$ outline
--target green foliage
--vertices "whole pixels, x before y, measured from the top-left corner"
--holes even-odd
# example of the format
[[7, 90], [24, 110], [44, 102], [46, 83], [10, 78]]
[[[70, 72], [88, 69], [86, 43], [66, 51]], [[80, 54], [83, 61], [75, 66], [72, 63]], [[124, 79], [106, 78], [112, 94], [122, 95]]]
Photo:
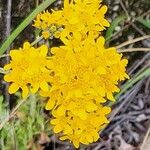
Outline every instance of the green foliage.
[[140, 17], [137, 21], [141, 23], [143, 25], [149, 29], [150, 29], [150, 19], [144, 19]]
[[[47, 123], [46, 119], [44, 116], [43, 107], [42, 109], [43, 104], [42, 100], [33, 95], [31, 95], [27, 101], [21, 106], [17, 112], [16, 116], [5, 125], [0, 132], [0, 146], [1, 150], [26, 150], [30, 142], [33, 141], [33, 145], [32, 145], [34, 148], [36, 143], [34, 143], [35, 139], [36, 137], [37, 139], [42, 132], [47, 132], [47, 134], [50, 130], [50, 127], [49, 122]], [[9, 114], [7, 110], [7, 108], [4, 102], [3, 101], [3, 97], [0, 97], [0, 122], [2, 122]]]
[[109, 28], [107, 29], [105, 37], [106, 40], [109, 41], [113, 35], [115, 29], [118, 25], [118, 24], [126, 19], [127, 18], [123, 15], [116, 17], [112, 22]]
[[54, 2], [56, 0], [46, 0], [40, 5], [29, 15], [28, 16], [26, 19], [25, 18], [21, 24], [19, 24], [19, 25], [12, 33], [2, 45], [0, 48], [0, 55], [2, 55], [14, 40], [30, 23], [40, 12], [44, 10]]

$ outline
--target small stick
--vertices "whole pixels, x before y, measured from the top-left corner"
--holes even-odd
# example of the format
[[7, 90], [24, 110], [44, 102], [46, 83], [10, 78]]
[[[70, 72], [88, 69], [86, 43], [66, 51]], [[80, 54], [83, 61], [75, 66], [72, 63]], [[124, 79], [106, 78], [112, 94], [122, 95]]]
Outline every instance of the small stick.
[[127, 49], [122, 49], [116, 50], [120, 53], [127, 52], [132, 52], [141, 51], [145, 52], [143, 51], [149, 52], [150, 50], [150, 48], [131, 48]]
[[119, 49], [125, 46], [130, 45], [130, 44], [135, 43], [139, 41], [146, 40], [144, 39], [149, 39], [150, 37], [150, 35], [146, 35], [138, 38], [136, 38], [132, 40], [127, 41], [115, 47], [118, 49]]
[[150, 134], [150, 125], [148, 129], [148, 130], [142, 143], [140, 147], [141, 150], [144, 150], [144, 147], [148, 138]]
[[126, 15], [129, 21], [131, 17], [130, 16], [122, 0], [119, 1], [119, 2], [122, 8], [126, 14]]
[[[7, 0], [7, 8], [6, 23], [6, 38], [8, 38], [10, 34], [11, 30], [11, 12], [12, 4], [12, 0]], [[10, 105], [10, 96], [8, 92], [9, 83], [6, 83], [5, 90], [5, 96], [6, 100], [8, 103], [8, 108]], [[9, 63], [10, 59], [9, 57], [6, 57], [6, 63]], [[9, 47], [6, 52], [6, 54], [8, 54], [10, 50], [10, 47]]]
[[0, 55], [0, 58], [9, 57], [11, 55], [7, 54], [3, 54], [5, 55]]
[[109, 40], [111, 41], [116, 39], [121, 32], [122, 32], [129, 27], [141, 17], [143, 17], [150, 13], [150, 9], [148, 12], [143, 13], [143, 14], [138, 16], [134, 19], [132, 21], [128, 21], [130, 22], [119, 31], [115, 33], [110, 37], [113, 37]]
[[15, 116], [16, 113], [19, 108], [26, 100], [21, 100], [16, 106], [13, 110], [4, 120], [0, 125], [0, 131], [8, 121], [14, 116]]

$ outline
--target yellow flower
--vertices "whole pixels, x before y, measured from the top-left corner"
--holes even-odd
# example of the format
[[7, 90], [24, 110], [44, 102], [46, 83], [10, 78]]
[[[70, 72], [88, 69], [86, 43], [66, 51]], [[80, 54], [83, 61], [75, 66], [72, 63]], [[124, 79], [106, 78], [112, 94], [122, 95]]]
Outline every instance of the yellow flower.
[[70, 139], [76, 148], [78, 148], [80, 143], [85, 144], [87, 144], [86, 145], [96, 141], [99, 139], [99, 135], [98, 133], [104, 126], [105, 125], [109, 123], [109, 122], [106, 117], [107, 114], [110, 113], [110, 109], [111, 108], [107, 107], [98, 106], [99, 108], [93, 112], [87, 113], [87, 117], [86, 120], [84, 120], [80, 118], [75, 114], [74, 114], [69, 110], [65, 107], [64, 106], [65, 112], [66, 113], [61, 115], [60, 112], [58, 113], [54, 110], [53, 109], [53, 114], [55, 118], [51, 120], [51, 124], [54, 125], [54, 132], [57, 133], [61, 132], [63, 135], [59, 138], [62, 140]]
[[10, 51], [10, 55], [11, 59], [10, 63], [5, 66], [4, 68], [5, 70], [9, 70], [9, 73], [4, 76], [4, 80], [11, 83], [9, 89], [9, 93], [11, 94], [16, 92], [17, 90], [22, 89], [22, 94], [23, 98], [26, 98], [28, 95], [30, 90], [32, 93], [36, 93], [37, 92], [39, 88], [45, 91], [47, 91], [49, 88], [48, 84], [49, 80], [49, 71], [47, 68], [47, 63], [50, 61], [47, 59], [47, 55], [48, 49], [46, 45], [43, 45], [37, 48], [32, 47], [29, 42], [25, 42], [23, 46], [23, 48], [19, 48], [19, 50], [15, 49]]
[[42, 31], [40, 32], [45, 39], [60, 38], [63, 43], [63, 46], [51, 48], [50, 57], [48, 55], [48, 49], [46, 45], [43, 45], [37, 48], [32, 47], [30, 43], [26, 42], [24, 43], [23, 48], [19, 48], [19, 50], [10, 50], [11, 62], [3, 68], [9, 72], [4, 77], [5, 81], [10, 82], [9, 93], [14, 93], [21, 88], [23, 98], [26, 98], [30, 92], [35, 93], [40, 90], [40, 95], [49, 99], [48, 100], [46, 106], [45, 105], [46, 110], [50, 110], [52, 114], [52, 118], [51, 123], [53, 127], [54, 133], [59, 133], [61, 140], [68, 140], [73, 143], [77, 149], [81, 143], [86, 145], [96, 141], [100, 138], [99, 133], [109, 122], [107, 116], [111, 111], [110, 107], [105, 106], [107, 100], [115, 101], [113, 94], [119, 91], [118, 85], [119, 81], [129, 78], [126, 72], [126, 66], [128, 62], [126, 59], [122, 59], [122, 54], [118, 54], [115, 47], [105, 48], [105, 39], [99, 33], [109, 26], [109, 22], [104, 18], [107, 11], [107, 6], [101, 4], [101, 0], [64, 0], [64, 9], [57, 11], [51, 10], [51, 14], [47, 11], [39, 14], [34, 21], [34, 26]]
[[43, 31], [42, 34], [45, 39], [48, 39], [51, 35], [52, 34], [48, 31]]
[[42, 30], [46, 30], [50, 32], [52, 31], [52, 29], [53, 25], [58, 26], [57, 30], [59, 31], [59, 27], [61, 28], [63, 28], [63, 30], [61, 30], [61, 34], [60, 38], [64, 43], [66, 39], [70, 39], [70, 37], [73, 37], [75, 33], [76, 32], [82, 36], [84, 36], [91, 33], [95, 35], [96, 38], [99, 34], [99, 32], [105, 30], [105, 27], [109, 27], [109, 23], [105, 18], [105, 14], [107, 11], [107, 6], [102, 6], [101, 1], [97, 0], [92, 0], [94, 1], [88, 0], [64, 0], [64, 6], [63, 10], [56, 11], [52, 11], [52, 13], [50, 13], [47, 11], [42, 13], [38, 15], [34, 22], [33, 26]]
[[110, 108], [102, 105], [108, 100], [114, 101], [113, 92], [119, 92], [118, 83], [121, 80], [123, 80], [128, 77], [125, 71], [126, 71], [127, 59], [122, 59], [122, 55], [118, 54], [115, 47], [107, 48], [104, 47], [105, 41], [104, 37], [99, 37], [96, 41], [94, 38], [94, 34], [89, 34], [83, 41], [81, 36], [76, 33], [77, 35], [71, 40], [66, 40], [66, 45], [58, 47], [51, 48], [52, 56], [49, 61], [48, 66], [53, 73], [50, 78], [51, 88], [48, 92], [41, 91], [41, 95], [45, 97], [50, 97], [46, 105], [46, 109], [51, 110], [54, 118], [51, 123], [54, 127], [54, 133], [61, 133], [61, 140], [69, 139], [75, 146], [75, 147], [79, 147], [80, 143], [84, 144], [88, 144], [97, 141], [99, 137], [98, 133], [105, 125], [109, 123], [106, 117], [107, 114], [110, 113]]

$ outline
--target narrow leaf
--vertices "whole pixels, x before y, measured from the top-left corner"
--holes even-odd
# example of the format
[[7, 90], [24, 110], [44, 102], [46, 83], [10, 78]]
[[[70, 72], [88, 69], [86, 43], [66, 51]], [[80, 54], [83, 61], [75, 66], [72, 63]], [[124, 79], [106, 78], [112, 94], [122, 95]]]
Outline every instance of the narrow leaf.
[[1, 46], [0, 49], [0, 55], [2, 55], [10, 45], [21, 32], [26, 28], [29, 24], [37, 15], [38, 14], [42, 11], [44, 10], [54, 2], [56, 0], [45, 0], [42, 4], [37, 7], [30, 15], [29, 13], [29, 16], [25, 19], [23, 21], [12, 33]]

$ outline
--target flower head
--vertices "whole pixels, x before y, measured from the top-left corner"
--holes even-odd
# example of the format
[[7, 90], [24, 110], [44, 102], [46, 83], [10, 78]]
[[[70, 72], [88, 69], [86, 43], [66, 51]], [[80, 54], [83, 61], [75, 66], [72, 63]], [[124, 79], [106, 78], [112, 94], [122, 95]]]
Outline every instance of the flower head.
[[[98, 133], [108, 122], [106, 116], [110, 111], [109, 107], [103, 106], [107, 99], [114, 101], [113, 92], [119, 92], [118, 83], [121, 79], [122, 80], [129, 77], [128, 76], [125, 71], [126, 71], [127, 59], [122, 59], [122, 55], [118, 54], [115, 47], [107, 48], [104, 47], [105, 41], [103, 37], [100, 37], [96, 40], [93, 39], [93, 35], [91, 35], [77, 45], [71, 42], [64, 46], [57, 47], [53, 47], [51, 50], [52, 56], [50, 60], [49, 67], [53, 73], [51, 77], [51, 81], [52, 88], [47, 92], [41, 92], [42, 96], [50, 98], [46, 105], [46, 110], [52, 110], [52, 114], [54, 118], [51, 123], [54, 127], [54, 132], [57, 133], [61, 132], [61, 139], [70, 139], [77, 148], [79, 145], [79, 143], [87, 144], [91, 143], [99, 138]], [[73, 40], [77, 43], [76, 39]]]
[[27, 97], [28, 96], [30, 90], [33, 93], [37, 92], [39, 88], [45, 91], [46, 91], [50, 88], [48, 87], [49, 77], [49, 71], [46, 66], [49, 60], [47, 59], [47, 55], [48, 49], [46, 45], [43, 45], [38, 48], [35, 48], [31, 46], [29, 42], [25, 42], [23, 46], [23, 48], [19, 48], [19, 50], [15, 49], [10, 51], [10, 54], [11, 60], [9, 64], [5, 65], [4, 69], [7, 70], [9, 70], [9, 73], [4, 76], [4, 80], [11, 83], [9, 88], [9, 92], [10, 94], [15, 93], [18, 89], [22, 89], [22, 93], [23, 98]]
[[[86, 34], [92, 33], [96, 36], [98, 35], [100, 31], [102, 31], [107, 27], [109, 26], [109, 22], [104, 18], [107, 10], [107, 6], [103, 5], [100, 2], [102, 1], [94, 0], [95, 1], [87, 0], [65, 0], [64, 2], [64, 6], [63, 10], [56, 11], [52, 10], [51, 14], [47, 11], [42, 13], [38, 15], [34, 22], [34, 26], [44, 31], [42, 34], [43, 35], [45, 39], [50, 38], [50, 36], [54, 32], [52, 32], [51, 28], [53, 25], [57, 26], [57, 31], [61, 31], [60, 39], [64, 42], [65, 39], [74, 36], [74, 32], [77, 32], [83, 36], [88, 35]], [[50, 32], [50, 34], [48, 37], [48, 33], [45, 37], [45, 32]]]
[[[97, 141], [99, 138], [99, 132], [109, 123], [107, 116], [111, 111], [110, 107], [107, 107], [105, 102], [108, 100], [115, 101], [113, 94], [119, 91], [118, 85], [119, 81], [129, 78], [126, 72], [126, 66], [128, 62], [127, 60], [122, 58], [122, 54], [118, 54], [115, 47], [105, 48], [105, 40], [99, 33], [109, 26], [109, 22], [105, 18], [105, 14], [107, 10], [107, 6], [101, 4], [101, 1], [97, 0], [64, 0], [64, 9], [57, 11], [51, 10], [51, 12], [45, 11], [47, 12], [40, 13], [34, 21], [34, 26], [41, 30], [42, 35], [45, 39], [60, 38], [63, 43], [63, 46], [57, 47], [52, 47], [50, 52], [52, 56], [48, 57], [48, 49], [46, 45], [43, 45], [37, 48], [32, 47], [29, 42], [24, 43], [23, 47], [18, 50], [11, 50], [10, 54], [11, 58], [11, 62], [5, 66], [5, 70], [9, 70], [9, 73], [4, 77], [5, 81], [10, 82], [9, 93], [15, 93], [20, 88], [23, 92], [23, 97], [26, 98], [29, 92], [36, 93], [40, 88], [40, 95], [44, 97], [49, 98], [46, 105], [46, 109], [52, 111], [52, 119], [50, 123], [53, 125], [54, 133], [60, 133], [60, 140], [68, 140], [73, 143], [76, 148], [78, 148], [80, 144], [88, 144]], [[49, 89], [49, 83], [51, 86]]]

